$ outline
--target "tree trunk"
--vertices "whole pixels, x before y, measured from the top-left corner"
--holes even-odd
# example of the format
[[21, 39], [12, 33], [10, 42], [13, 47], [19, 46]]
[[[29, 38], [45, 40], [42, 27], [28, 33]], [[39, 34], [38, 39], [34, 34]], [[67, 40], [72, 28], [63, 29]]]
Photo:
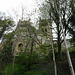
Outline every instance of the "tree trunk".
[[31, 53], [32, 55], [33, 49], [34, 39], [32, 37], [31, 48]]
[[15, 56], [13, 56], [13, 58], [12, 69], [11, 75], [14, 75], [14, 66], [15, 60]]
[[58, 46], [58, 59], [60, 62], [61, 58], [61, 40], [60, 36], [62, 35], [60, 33], [61, 29], [60, 31], [59, 21], [57, 24], [57, 28], [58, 34], [57, 32], [58, 38], [57, 37], [58, 42], [57, 40]]
[[12, 46], [13, 54], [12, 64], [12, 68], [11, 75], [14, 75], [14, 67], [15, 61], [16, 49], [15, 50], [16, 42], [19, 40], [15, 39], [15, 41], [13, 43], [13, 48]]
[[52, 27], [48, 22], [48, 24], [50, 27], [50, 33], [51, 37], [50, 35], [51, 39], [51, 43], [53, 55], [54, 67], [55, 75], [57, 75], [57, 69], [56, 65], [55, 56], [53, 44], [53, 38], [52, 31]]
[[62, 28], [64, 41], [66, 52], [69, 65], [69, 70], [70, 68], [71, 75], [75, 75], [72, 63], [69, 51], [67, 46], [65, 34], [63, 28], [63, 26], [60, 18], [60, 25]]
[[60, 41], [58, 44], [58, 60], [61, 61], [62, 60], [62, 56], [61, 47]]

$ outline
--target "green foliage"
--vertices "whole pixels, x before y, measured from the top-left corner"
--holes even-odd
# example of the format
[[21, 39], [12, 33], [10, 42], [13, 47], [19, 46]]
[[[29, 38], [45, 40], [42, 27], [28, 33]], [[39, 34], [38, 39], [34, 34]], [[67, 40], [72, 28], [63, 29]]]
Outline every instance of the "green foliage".
[[[6, 41], [3, 48], [2, 51], [0, 51], [0, 71], [3, 71], [2, 73], [3, 73], [2, 75], [5, 75], [7, 73], [8, 70], [8, 67], [6, 66], [12, 62], [12, 58], [13, 58], [13, 50], [12, 50], [12, 44], [11, 41], [14, 35], [14, 33], [10, 33], [10, 34], [4, 36], [5, 38], [4, 39], [7, 39]], [[6, 70], [3, 69], [7, 68]], [[3, 70], [4, 70], [4, 71]]]
[[6, 40], [7, 39], [1, 52], [0, 53], [0, 57], [1, 61], [5, 63], [6, 64], [12, 62], [13, 52], [12, 48], [12, 44], [11, 41], [14, 35], [14, 33], [9, 33], [11, 34], [5, 35]]
[[75, 14], [71, 15], [68, 21], [69, 21], [70, 26], [68, 26], [68, 30], [70, 34], [72, 37], [70, 42], [72, 42], [75, 47], [75, 27], [74, 29], [75, 25], [75, 15], [73, 15]]
[[8, 42], [11, 42], [14, 36], [14, 32], [8, 34], [6, 34], [4, 38], [8, 40]]
[[53, 61], [53, 57], [52, 59], [53, 56], [52, 51], [51, 49], [46, 57], [45, 55], [44, 61], [50, 61], [48, 62]]
[[[43, 64], [45, 63], [33, 64], [34, 65], [34, 68], [29, 71], [26, 71], [22, 69], [22, 68], [25, 68], [25, 66], [24, 65], [18, 65], [18, 64], [15, 64], [14, 72], [15, 71], [14, 75], [54, 75], [54, 65], [53, 65], [54, 63], [52, 62]], [[70, 71], [69, 70], [67, 61], [63, 61], [63, 62], [57, 62], [57, 70], [58, 70], [58, 75], [70, 75]], [[13, 67], [11, 65], [8, 65], [5, 69], [4, 73], [2, 75], [6, 75], [6, 72], [7, 72], [7, 75], [11, 75], [11, 68]], [[75, 63], [75, 59], [73, 60], [73, 64], [75, 68], [75, 64], [74, 63]], [[8, 68], [8, 71], [7, 71]], [[24, 67], [23, 66], [24, 66]], [[21, 68], [21, 69], [20, 68]]]
[[46, 53], [46, 49], [45, 45], [41, 45], [41, 53], [45, 53], [44, 54]]
[[33, 69], [32, 65], [38, 63], [39, 59], [38, 54], [34, 52], [33, 52], [32, 56], [31, 53], [26, 54], [28, 53], [21, 53], [20, 56], [16, 56], [15, 61], [14, 74], [16, 75], [20, 75], [21, 73], [24, 74], [24, 72], [29, 71], [32, 67]]
[[14, 26], [14, 22], [11, 18], [7, 18], [3, 17], [4, 15], [2, 13], [2, 16], [0, 12], [0, 39], [2, 37], [3, 33], [7, 30], [12, 29], [10, 28]]
[[2, 75], [8, 74], [6, 75], [11, 75], [12, 65], [10, 64], [8, 64], [4, 69], [2, 72]]
[[18, 64], [22, 64], [26, 65], [24, 64], [28, 65], [33, 63], [37, 63], [39, 59], [38, 54], [34, 52], [32, 54], [30, 53], [26, 54], [28, 53], [21, 53], [21, 55], [16, 57], [16, 61], [14, 61]]
[[19, 47], [19, 49], [22, 53], [23, 50], [23, 47]]
[[[15, 64], [14, 71], [14, 75], [47, 75], [48, 73], [47, 72], [42, 70], [36, 71], [28, 71], [26, 70], [26, 66], [25, 65], [21, 65]], [[3, 72], [3, 75], [5, 75], [7, 72], [7, 75], [11, 75], [12, 65], [8, 65]], [[35, 65], [35, 67], [36, 67], [36, 66]]]
[[35, 27], [30, 25], [30, 27], [35, 35], [36, 32], [36, 28]]
[[[31, 56], [29, 53], [29, 55], [24, 53], [24, 56], [23, 54], [20, 56], [16, 56], [16, 59], [14, 69], [14, 75], [54, 75], [54, 65], [52, 64], [55, 64], [51, 61], [50, 61], [47, 60], [52, 60], [50, 59], [46, 60], [49, 62], [46, 62], [44, 59], [44, 62], [40, 63], [38, 63], [39, 59], [37, 61], [36, 58], [37, 60], [37, 56], [38, 58], [37, 53], [33, 52], [35, 53]], [[70, 73], [68, 68], [68, 64], [66, 60], [63, 62], [64, 61], [60, 62], [57, 62], [57, 65], [58, 75], [62, 74], [60, 75], [69, 75]], [[2, 75], [5, 75], [7, 71], [7, 75], [11, 75], [12, 65], [13, 64], [11, 64], [7, 66], [3, 72], [5, 73]], [[28, 65], [30, 64], [30, 69], [28, 69], [29, 66]], [[37, 62], [38, 64], [35, 63], [35, 59]], [[51, 54], [52, 54], [53, 53], [48, 53]], [[53, 57], [51, 55], [49, 56]], [[75, 62], [74, 60], [73, 64]], [[66, 54], [65, 52], [65, 54], [64, 57]]]
[[26, 71], [24, 75], [47, 75], [47, 72], [45, 71], [28, 71], [27, 73]]
[[13, 57], [12, 53], [13, 55], [12, 50], [12, 46], [8, 43], [10, 42], [6, 42], [6, 44], [3, 49], [1, 55], [0, 54], [2, 62], [8, 63], [12, 61], [12, 55]]
[[43, 19], [41, 20], [40, 18], [39, 23], [39, 28], [44, 27], [42, 26], [47, 26], [48, 24], [49, 23], [45, 20], [47, 19]]

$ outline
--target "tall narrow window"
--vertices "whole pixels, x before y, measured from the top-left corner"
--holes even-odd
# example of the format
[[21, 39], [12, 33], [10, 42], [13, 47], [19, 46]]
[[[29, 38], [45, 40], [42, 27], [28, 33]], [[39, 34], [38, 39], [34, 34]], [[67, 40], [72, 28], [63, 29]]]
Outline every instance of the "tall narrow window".
[[47, 31], [47, 29], [45, 28], [46, 33]]

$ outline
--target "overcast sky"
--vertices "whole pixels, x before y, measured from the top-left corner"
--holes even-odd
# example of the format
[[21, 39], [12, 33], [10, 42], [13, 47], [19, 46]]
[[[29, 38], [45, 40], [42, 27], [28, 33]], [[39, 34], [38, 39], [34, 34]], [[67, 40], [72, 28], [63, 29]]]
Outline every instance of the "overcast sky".
[[[36, 0], [0, 0], [0, 12], [5, 12], [6, 14], [6, 15], [10, 16], [15, 18], [13, 19], [16, 19], [14, 11], [16, 11], [17, 15], [18, 13], [20, 18], [21, 16], [21, 8], [23, 4], [24, 9], [24, 13], [25, 19], [27, 17], [31, 17], [33, 22], [35, 21], [38, 16], [36, 15], [38, 15], [37, 12], [34, 11], [38, 11], [37, 3]], [[38, 0], [37, 0], [38, 2], [40, 1]], [[31, 14], [32, 13], [34, 14]], [[29, 14], [29, 15], [28, 16], [28, 14]]]
[[0, 0], [0, 11], [1, 11], [5, 12], [14, 8], [15, 8], [19, 7], [23, 4], [26, 10], [31, 11], [36, 7], [36, 1], [34, 0]]

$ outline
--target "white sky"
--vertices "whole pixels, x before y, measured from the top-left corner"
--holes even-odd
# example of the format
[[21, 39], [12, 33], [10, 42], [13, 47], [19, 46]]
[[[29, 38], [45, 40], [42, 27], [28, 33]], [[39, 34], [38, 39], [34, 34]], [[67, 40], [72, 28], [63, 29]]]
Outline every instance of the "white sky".
[[[15, 17], [15, 12], [14, 11], [16, 11], [16, 13], [20, 16], [18, 18], [21, 17], [21, 13], [22, 13], [21, 10], [22, 8], [21, 8], [23, 4], [23, 7], [24, 7], [24, 15], [25, 17], [32, 17], [32, 21], [35, 21], [36, 18], [37, 18], [38, 16], [37, 16], [37, 13], [35, 13], [35, 9], [37, 11], [39, 9], [37, 8], [37, 3], [36, 3], [36, 0], [0, 0], [0, 12], [5, 12], [6, 13], [6, 15], [8, 15], [15, 18], [14, 19], [16, 19], [16, 17]], [[31, 13], [34, 13], [31, 15]], [[13, 10], [15, 10], [13, 11]], [[28, 14], [30, 14], [28, 15]], [[33, 20], [34, 19], [34, 20]]]

